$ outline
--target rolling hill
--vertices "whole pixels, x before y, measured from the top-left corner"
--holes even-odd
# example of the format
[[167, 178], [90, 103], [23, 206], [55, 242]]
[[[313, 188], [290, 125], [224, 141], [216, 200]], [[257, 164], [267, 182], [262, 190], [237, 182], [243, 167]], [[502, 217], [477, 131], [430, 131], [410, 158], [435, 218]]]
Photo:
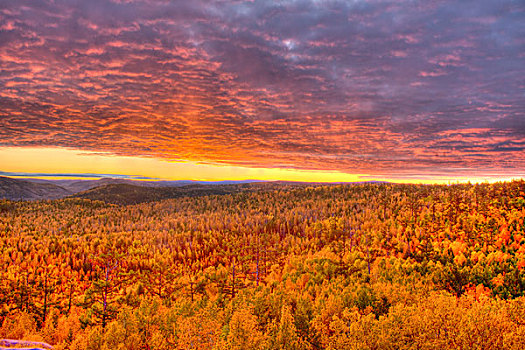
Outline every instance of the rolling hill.
[[171, 181], [140, 181], [125, 179], [104, 178], [96, 180], [51, 180], [31, 178], [27, 179], [16, 179], [0, 176], [0, 199], [19, 200], [33, 200], [60, 199], [66, 197], [83, 198], [102, 201], [109, 203], [123, 205], [134, 204], [187, 196], [191, 197], [209, 195], [222, 195], [248, 191], [287, 189], [308, 186], [319, 186], [327, 184], [310, 182], [268, 181], [247, 180], [239, 181], [193, 181], [189, 180]]
[[221, 184], [202, 184], [196, 183], [188, 185], [175, 187], [151, 187], [128, 184], [112, 184], [98, 187], [72, 195], [73, 198], [83, 198], [93, 200], [98, 200], [113, 204], [124, 205], [136, 204], [146, 202], [150, 202], [172, 198], [204, 196], [209, 195], [222, 195], [233, 194], [241, 192], [250, 192], [262, 190], [287, 189], [304, 186], [313, 184], [303, 183], [265, 182], [253, 182], [251, 183]]
[[60, 186], [50, 183], [36, 183], [24, 180], [8, 178], [9, 177], [0, 177], [0, 198], [12, 200], [30, 200], [53, 199], [59, 199], [71, 195], [72, 192]]

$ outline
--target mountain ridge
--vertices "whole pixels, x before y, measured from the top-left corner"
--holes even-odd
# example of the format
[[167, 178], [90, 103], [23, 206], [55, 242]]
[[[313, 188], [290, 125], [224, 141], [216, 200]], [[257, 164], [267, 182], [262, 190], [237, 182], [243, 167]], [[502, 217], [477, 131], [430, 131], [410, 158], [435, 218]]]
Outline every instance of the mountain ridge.
[[[188, 196], [218, 195], [231, 194], [245, 191], [272, 190], [279, 188], [347, 184], [349, 183], [298, 182], [290, 181], [238, 180], [210, 181], [188, 180], [164, 181], [149, 181], [108, 178], [103, 178], [96, 180], [52, 180], [31, 178], [21, 179], [0, 176], [0, 198], [11, 200], [38, 200], [59, 199], [67, 197], [78, 198], [85, 198], [93, 200], [101, 200], [108, 203], [124, 205]], [[375, 183], [383, 183], [375, 181], [355, 182], [354, 184]]]

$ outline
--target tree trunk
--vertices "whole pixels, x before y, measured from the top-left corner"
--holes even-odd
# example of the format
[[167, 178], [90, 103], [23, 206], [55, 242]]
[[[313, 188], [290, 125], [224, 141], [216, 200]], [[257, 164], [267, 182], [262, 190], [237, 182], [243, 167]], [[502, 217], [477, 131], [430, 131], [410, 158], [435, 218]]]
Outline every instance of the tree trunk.
[[232, 300], [235, 296], [235, 262], [233, 262], [232, 277]]

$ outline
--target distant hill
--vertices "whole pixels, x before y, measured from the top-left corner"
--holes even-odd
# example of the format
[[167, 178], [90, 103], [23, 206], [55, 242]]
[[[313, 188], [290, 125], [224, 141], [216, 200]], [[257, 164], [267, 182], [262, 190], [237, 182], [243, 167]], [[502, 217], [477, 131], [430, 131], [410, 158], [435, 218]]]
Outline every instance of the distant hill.
[[212, 182], [187, 180], [173, 181], [143, 181], [123, 179], [105, 178], [94, 180], [52, 180], [31, 178], [27, 179], [16, 179], [0, 176], [0, 199], [19, 200], [59, 199], [69, 196], [81, 198], [88, 198], [94, 200], [101, 200], [108, 203], [121, 204], [132, 204], [185, 196], [220, 195], [255, 189], [251, 187], [269, 187], [282, 186], [282, 184], [253, 180], [233, 181], [222, 181]]
[[132, 184], [136, 182], [131, 180], [110, 178], [103, 178], [95, 180], [55, 180], [39, 179], [29, 178], [25, 180], [30, 182], [44, 184], [52, 184], [57, 185], [66, 189], [71, 192], [71, 194], [80, 192], [88, 190], [94, 188], [111, 184], [123, 184], [127, 183]]
[[12, 200], [30, 200], [53, 199], [59, 199], [70, 195], [74, 193], [60, 186], [50, 183], [36, 183], [24, 180], [8, 178], [0, 176], [0, 198]]
[[[22, 180], [0, 176], [0, 198], [14, 200], [60, 199], [68, 196], [102, 201], [115, 204], [124, 205], [188, 196], [220, 195], [236, 193], [244, 191], [287, 189], [299, 187], [327, 185], [326, 183], [279, 181], [244, 180], [238, 181], [194, 181], [190, 180], [168, 181], [144, 181], [124, 179], [106, 178], [95, 180], [52, 180], [31, 178]], [[360, 182], [364, 183], [378, 183], [376, 182]]]
[[100, 200], [109, 203], [122, 205], [126, 205], [188, 196], [192, 197], [210, 195], [222, 195], [236, 193], [246, 191], [253, 191], [265, 187], [258, 184], [246, 184], [220, 185], [194, 184], [176, 187], [155, 187], [141, 186], [129, 184], [111, 184], [94, 188], [71, 196], [75, 198], [82, 198], [94, 200]]
[[162, 180], [158, 181], [152, 181], [136, 180], [113, 178], [103, 178], [95, 180], [52, 180], [44, 179], [28, 178], [24, 180], [36, 183], [41, 183], [54, 184], [64, 188], [73, 193], [83, 192], [93, 188], [113, 184], [125, 184], [148, 187], [177, 187], [200, 184], [207, 185], [224, 185], [248, 183], [265, 182], [260, 180], [218, 181], [204, 181], [184, 180], [166, 181]]

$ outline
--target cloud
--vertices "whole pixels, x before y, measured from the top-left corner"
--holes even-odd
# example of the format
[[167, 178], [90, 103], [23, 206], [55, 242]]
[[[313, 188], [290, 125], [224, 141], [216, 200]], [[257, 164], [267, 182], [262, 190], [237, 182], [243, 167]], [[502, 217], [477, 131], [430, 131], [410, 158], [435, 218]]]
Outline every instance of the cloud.
[[378, 174], [447, 172], [453, 169], [522, 171], [525, 167], [523, 76], [525, 72], [523, 49], [525, 33], [525, 5], [515, 1], [416, 2], [412, 1], [218, 1], [40, 1], [6, 0], [0, 12], [0, 146], [59, 146], [129, 155], [257, 167], [278, 167]]

